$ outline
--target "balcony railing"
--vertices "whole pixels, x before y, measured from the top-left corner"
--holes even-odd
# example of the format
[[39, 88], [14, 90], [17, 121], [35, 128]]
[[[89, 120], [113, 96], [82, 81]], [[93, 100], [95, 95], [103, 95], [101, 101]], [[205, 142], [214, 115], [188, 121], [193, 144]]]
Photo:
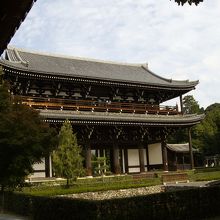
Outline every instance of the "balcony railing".
[[101, 112], [110, 112], [125, 113], [148, 114], [156, 114], [171, 115], [175, 115], [180, 114], [180, 113], [177, 106], [166, 106], [146, 104], [137, 103], [117, 102], [106, 101], [106, 102], [102, 101], [86, 100], [78, 100], [64, 99], [52, 98], [32, 97], [22, 96], [21, 99], [22, 103], [30, 106], [36, 109], [49, 109], [60, 110], [83, 111], [89, 111], [94, 112], [92, 111]]

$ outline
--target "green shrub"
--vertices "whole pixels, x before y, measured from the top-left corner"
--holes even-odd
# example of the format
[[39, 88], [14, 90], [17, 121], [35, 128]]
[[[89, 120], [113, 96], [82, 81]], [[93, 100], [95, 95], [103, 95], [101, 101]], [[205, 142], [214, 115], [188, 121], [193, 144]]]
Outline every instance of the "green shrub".
[[116, 219], [125, 220], [133, 219], [170, 220], [204, 219], [209, 217], [220, 216], [220, 187], [208, 187], [206, 188], [200, 188], [171, 192], [126, 198], [97, 201], [92, 201], [66, 198], [64, 197], [47, 197], [29, 196], [17, 193], [6, 193], [6, 206], [9, 211], [13, 211], [21, 214], [25, 214], [36, 220], [41, 219], [53, 220], [86, 219], [95, 219], [112, 220]]

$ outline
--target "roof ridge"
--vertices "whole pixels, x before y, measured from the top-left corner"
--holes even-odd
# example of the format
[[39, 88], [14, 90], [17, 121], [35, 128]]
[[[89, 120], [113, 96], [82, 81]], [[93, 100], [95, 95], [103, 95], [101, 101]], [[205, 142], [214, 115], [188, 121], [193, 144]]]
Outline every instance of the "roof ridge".
[[7, 49], [19, 52], [23, 52], [35, 54], [45, 56], [55, 57], [60, 58], [72, 59], [76, 60], [89, 61], [93, 62], [102, 63], [118, 65], [133, 66], [140, 67], [144, 66], [146, 69], [147, 67], [146, 63], [131, 63], [115, 61], [106, 60], [90, 58], [79, 57], [75, 56], [67, 55], [52, 53], [38, 51], [15, 47], [10, 45], [10, 46], [7, 47]]

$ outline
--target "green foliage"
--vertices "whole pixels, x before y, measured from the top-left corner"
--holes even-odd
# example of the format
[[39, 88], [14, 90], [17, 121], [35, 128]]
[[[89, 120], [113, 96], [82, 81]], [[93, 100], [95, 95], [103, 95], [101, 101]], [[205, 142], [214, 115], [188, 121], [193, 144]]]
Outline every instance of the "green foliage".
[[[192, 95], [188, 95], [183, 98], [183, 113], [186, 114], [200, 114], [204, 113], [204, 109], [200, 107], [198, 103], [194, 98]], [[173, 134], [169, 136], [168, 141], [170, 143], [184, 143], [188, 141], [188, 133], [187, 129], [179, 129]], [[201, 143], [197, 140], [199, 139], [193, 138], [196, 134], [194, 131], [196, 127], [195, 125], [192, 130], [192, 137], [193, 147], [195, 148], [199, 147]]]
[[[220, 154], [220, 104], [218, 103], [213, 104], [207, 107], [207, 108], [204, 112], [203, 108], [200, 108], [197, 101], [192, 97], [194, 96], [185, 96], [183, 100], [183, 105], [184, 113], [194, 114], [198, 114], [205, 113], [205, 119], [199, 124], [193, 127], [191, 131], [192, 139], [192, 143], [193, 147], [199, 149], [203, 156], [207, 155], [211, 155]], [[168, 138], [168, 142], [173, 143], [182, 143], [188, 141], [188, 136], [187, 129], [180, 129], [182, 130], [178, 130], [175, 134], [173, 134]]]
[[72, 179], [77, 179], [75, 178], [81, 175], [84, 174], [84, 170], [82, 162], [83, 162], [83, 158], [81, 155], [81, 149], [79, 145], [77, 143], [77, 139], [76, 134], [73, 134], [71, 123], [67, 120], [66, 120], [61, 128], [59, 135], [59, 143], [58, 147], [53, 153], [53, 161], [54, 169], [56, 176], [63, 177], [67, 179], [67, 185], [69, 185], [69, 180]]
[[206, 117], [205, 118], [201, 123], [202, 124], [197, 125], [193, 131], [193, 138], [194, 142], [197, 142], [197, 144], [201, 151], [204, 155], [211, 155], [220, 154], [220, 105], [219, 103], [215, 103], [215, 104], [208, 106], [205, 112]]
[[10, 110], [11, 106], [10, 95], [8, 91], [8, 86], [5, 84], [0, 84], [0, 111], [1, 113], [6, 112], [9, 110]]
[[200, 109], [198, 102], [196, 101], [192, 95], [188, 95], [184, 97], [183, 100], [183, 112], [187, 114], [196, 114], [203, 113], [203, 108]]
[[108, 166], [106, 160], [108, 159], [105, 157], [94, 157], [92, 161], [93, 168], [93, 172], [94, 171], [96, 175], [100, 175], [102, 176], [106, 174], [109, 170], [109, 164]]
[[32, 165], [35, 163], [40, 161], [42, 157], [43, 157], [50, 152], [56, 142], [55, 135], [56, 137], [55, 131], [49, 128], [49, 126], [41, 120], [37, 111], [35, 111], [27, 106], [22, 105], [16, 98], [11, 98], [8, 92], [8, 88], [4, 84], [0, 86], [0, 156], [0, 165], [1, 169], [0, 176], [0, 184], [2, 188], [7, 187], [14, 187], [24, 182], [24, 178], [32, 172]]

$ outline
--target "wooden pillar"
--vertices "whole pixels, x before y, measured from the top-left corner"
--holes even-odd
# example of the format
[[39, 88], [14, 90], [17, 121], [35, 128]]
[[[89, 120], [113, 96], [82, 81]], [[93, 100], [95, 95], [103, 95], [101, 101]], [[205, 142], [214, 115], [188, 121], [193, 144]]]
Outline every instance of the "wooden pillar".
[[88, 176], [92, 176], [92, 168], [91, 155], [92, 157], [91, 152], [91, 148], [90, 144], [87, 144], [86, 149], [86, 155], [85, 153], [86, 159], [85, 157], [86, 161], [85, 159], [86, 171], [86, 175]]
[[150, 171], [150, 167], [149, 158], [149, 153], [148, 144], [147, 142], [146, 150], [146, 154], [147, 166], [147, 170]]
[[144, 149], [143, 144], [140, 144], [139, 149], [139, 157], [140, 169], [140, 173], [146, 172], [145, 171], [144, 156]]
[[178, 164], [177, 153], [175, 151], [175, 170], [177, 171]]
[[126, 147], [124, 150], [125, 166], [125, 173], [129, 173], [128, 162], [128, 150]]
[[188, 128], [188, 132], [189, 144], [189, 149], [190, 157], [191, 169], [194, 169], [194, 160], [193, 156], [192, 143], [191, 132], [191, 128]]
[[50, 172], [51, 174], [50, 169], [51, 169], [50, 162], [50, 155], [46, 155], [48, 156], [45, 156], [45, 177], [50, 177]]
[[166, 137], [167, 136], [163, 135], [161, 140], [162, 152], [163, 163], [163, 167], [164, 171], [168, 171], [168, 161], [167, 152]]
[[116, 143], [114, 143], [113, 148], [113, 168], [114, 174], [120, 174], [120, 170], [119, 155], [119, 151], [118, 144]]
[[183, 115], [183, 102], [182, 95], [180, 95], [180, 110]]
[[184, 153], [182, 153], [182, 169], [185, 170], [185, 162]]

